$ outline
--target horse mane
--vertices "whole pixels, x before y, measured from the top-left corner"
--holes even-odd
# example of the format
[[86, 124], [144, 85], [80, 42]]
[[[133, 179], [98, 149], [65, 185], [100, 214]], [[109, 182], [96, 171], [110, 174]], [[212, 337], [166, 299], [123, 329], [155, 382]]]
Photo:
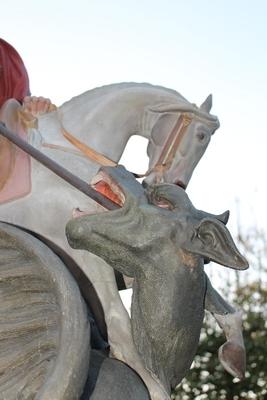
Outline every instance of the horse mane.
[[158, 85], [154, 85], [147, 83], [124, 82], [122, 83], [116, 83], [102, 86], [86, 91], [79, 95], [62, 104], [61, 109], [65, 113], [76, 105], [81, 111], [84, 107], [87, 111], [89, 102], [93, 109], [105, 96], [110, 96], [128, 91], [132, 93], [140, 91], [149, 92], [155, 92], [155, 100], [158, 96], [160, 100], [154, 104], [148, 105], [147, 109], [152, 112], [158, 113], [169, 112], [173, 113], [186, 112], [190, 112], [194, 114], [199, 118], [214, 126], [215, 130], [220, 126], [219, 121], [217, 117], [191, 103], [183, 96], [175, 90]]
[[180, 93], [173, 89], [164, 87], [159, 85], [155, 85], [148, 83], [144, 82], [140, 83], [132, 82], [123, 82], [117, 83], [109, 84], [90, 89], [82, 93], [63, 103], [61, 106], [62, 107], [66, 105], [70, 102], [79, 102], [88, 96], [92, 97], [96, 95], [98, 96], [102, 96], [115, 91], [123, 90], [131, 88], [147, 89], [154, 90], [159, 90], [169, 94], [178, 98], [187, 103], [189, 103], [187, 99], [180, 94]]

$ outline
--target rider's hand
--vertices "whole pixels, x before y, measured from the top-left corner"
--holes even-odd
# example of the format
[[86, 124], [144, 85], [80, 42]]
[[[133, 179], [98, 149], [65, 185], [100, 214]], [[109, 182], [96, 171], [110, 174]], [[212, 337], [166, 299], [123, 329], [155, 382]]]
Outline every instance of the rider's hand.
[[55, 110], [56, 106], [52, 103], [50, 99], [42, 97], [28, 96], [26, 96], [23, 100], [23, 106], [22, 104], [23, 111], [30, 114], [34, 116], [38, 116]]

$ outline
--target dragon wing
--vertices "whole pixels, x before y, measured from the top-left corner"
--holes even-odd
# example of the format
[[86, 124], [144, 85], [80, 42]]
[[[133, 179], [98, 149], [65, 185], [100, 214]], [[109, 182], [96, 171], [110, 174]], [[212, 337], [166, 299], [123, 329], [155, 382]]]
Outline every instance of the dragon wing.
[[43, 243], [29, 234], [12, 225], [0, 223], [0, 376], [0, 392], [3, 399], [13, 400], [17, 399], [60, 400], [71, 400], [80, 398], [88, 372], [89, 364], [89, 328], [85, 306], [76, 283], [64, 266], [61, 260]]

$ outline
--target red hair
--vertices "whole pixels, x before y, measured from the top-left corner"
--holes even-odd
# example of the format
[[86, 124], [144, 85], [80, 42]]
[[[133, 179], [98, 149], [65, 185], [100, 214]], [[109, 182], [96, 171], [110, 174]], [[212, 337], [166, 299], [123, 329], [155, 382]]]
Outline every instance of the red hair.
[[30, 94], [29, 85], [29, 80], [27, 71], [23, 62], [20, 56], [16, 50], [12, 46], [2, 39], [0, 37], [0, 108], [4, 102], [10, 98], [14, 98], [22, 103], [24, 97]]

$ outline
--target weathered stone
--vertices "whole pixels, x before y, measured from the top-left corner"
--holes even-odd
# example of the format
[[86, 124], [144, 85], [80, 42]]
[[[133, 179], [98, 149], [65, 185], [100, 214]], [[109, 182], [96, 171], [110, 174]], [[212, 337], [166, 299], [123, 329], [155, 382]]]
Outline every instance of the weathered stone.
[[77, 285], [61, 261], [48, 247], [32, 236], [11, 225], [0, 223], [0, 247], [1, 251], [0, 272], [0, 399], [15, 400], [19, 399], [60, 400], [70, 400], [79, 399], [83, 389], [89, 366], [89, 344], [90, 334], [86, 308], [82, 299]]
[[[157, 185], [145, 191], [125, 170], [108, 168], [108, 173], [113, 186], [117, 183], [117, 191], [121, 190], [125, 198], [124, 206], [118, 210], [101, 214], [84, 216], [68, 223], [67, 228], [67, 237], [72, 247], [87, 250], [101, 257], [115, 269], [126, 275], [134, 278], [132, 308], [132, 331], [135, 345], [147, 369], [153, 373], [163, 385], [167, 393], [178, 384], [190, 367], [197, 348], [204, 312], [205, 297], [207, 288], [207, 279], [203, 267], [205, 258], [235, 269], [246, 269], [248, 265], [246, 260], [238, 251], [228, 230], [218, 217], [195, 209], [184, 190], [174, 185], [168, 184]], [[127, 185], [122, 184], [127, 181]]]

